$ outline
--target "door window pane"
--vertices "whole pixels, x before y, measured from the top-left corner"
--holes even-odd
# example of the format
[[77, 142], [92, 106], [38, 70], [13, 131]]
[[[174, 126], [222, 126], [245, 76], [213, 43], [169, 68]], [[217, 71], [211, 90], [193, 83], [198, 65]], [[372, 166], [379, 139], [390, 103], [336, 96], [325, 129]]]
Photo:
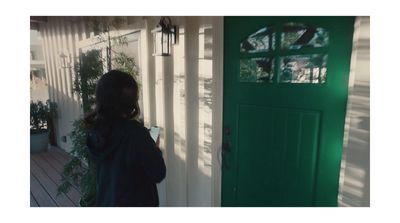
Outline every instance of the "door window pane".
[[256, 32], [250, 35], [244, 40], [240, 43], [240, 52], [243, 53], [249, 53], [266, 52], [274, 49], [275, 39], [275, 34], [272, 29], [268, 27], [263, 27], [265, 28], [262, 28]]
[[311, 55], [300, 55], [286, 56], [281, 58], [281, 63], [279, 79], [279, 83], [325, 83], [327, 74], [327, 54], [313, 54]]
[[300, 23], [286, 23], [283, 27], [283, 31], [281, 35], [281, 47], [284, 49], [295, 49], [308, 48], [323, 47], [328, 46], [329, 38], [327, 30], [323, 28], [317, 27], [310, 27]]
[[273, 71], [273, 66], [274, 60], [271, 58], [252, 58], [248, 59], [241, 59], [240, 62], [240, 78], [239, 78], [241, 82], [263, 82], [272, 83]]

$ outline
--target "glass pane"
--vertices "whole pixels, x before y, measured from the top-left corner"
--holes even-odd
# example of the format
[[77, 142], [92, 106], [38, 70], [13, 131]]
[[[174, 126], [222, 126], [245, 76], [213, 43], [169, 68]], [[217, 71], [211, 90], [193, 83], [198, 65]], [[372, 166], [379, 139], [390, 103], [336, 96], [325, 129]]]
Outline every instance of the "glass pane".
[[294, 23], [288, 23], [283, 26], [283, 31], [281, 35], [281, 45], [283, 49], [298, 49], [302, 48], [323, 47], [328, 46], [329, 38], [327, 29], [321, 28], [317, 28], [305, 26], [304, 24]]
[[327, 54], [314, 54], [312, 55], [298, 55], [288, 56], [281, 58], [281, 71], [279, 77], [279, 82], [284, 83], [325, 83], [327, 74]]
[[240, 52], [245, 53], [267, 52], [268, 51], [274, 49], [275, 39], [275, 34], [271, 28], [264, 27], [256, 32], [247, 37], [247, 38], [240, 43]]
[[250, 59], [241, 59], [240, 62], [240, 81], [243, 82], [263, 82], [272, 83], [273, 71], [273, 61], [275, 61], [271, 58], [252, 58]]

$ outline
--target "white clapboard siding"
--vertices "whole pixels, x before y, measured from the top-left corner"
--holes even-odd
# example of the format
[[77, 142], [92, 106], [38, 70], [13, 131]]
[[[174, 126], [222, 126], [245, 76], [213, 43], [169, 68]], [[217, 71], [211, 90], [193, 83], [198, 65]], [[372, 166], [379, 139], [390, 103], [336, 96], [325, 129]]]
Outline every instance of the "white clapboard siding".
[[[72, 93], [73, 78], [74, 72], [73, 68], [74, 58], [78, 58], [78, 50], [76, 47], [76, 41], [78, 37], [76, 24], [71, 19], [67, 19], [64, 17], [49, 17], [48, 22], [41, 25], [40, 30], [44, 47], [46, 70], [49, 89], [49, 96], [51, 101], [58, 103], [57, 116], [55, 124], [56, 138], [58, 146], [67, 151], [70, 151], [71, 147], [71, 142], [69, 135], [72, 129], [72, 122], [80, 117], [82, 113], [80, 102], [77, 96]], [[62, 54], [66, 55], [66, 64], [63, 64], [62, 58], [59, 56]], [[64, 135], [66, 138], [66, 143], [61, 139]]]
[[370, 120], [370, 54], [370, 21], [369, 17], [357, 17], [355, 24], [355, 28], [353, 42], [353, 49], [349, 82], [349, 93], [347, 107], [342, 162], [340, 176], [340, 187], [338, 199], [339, 206], [359, 206], [366, 207], [370, 206]]

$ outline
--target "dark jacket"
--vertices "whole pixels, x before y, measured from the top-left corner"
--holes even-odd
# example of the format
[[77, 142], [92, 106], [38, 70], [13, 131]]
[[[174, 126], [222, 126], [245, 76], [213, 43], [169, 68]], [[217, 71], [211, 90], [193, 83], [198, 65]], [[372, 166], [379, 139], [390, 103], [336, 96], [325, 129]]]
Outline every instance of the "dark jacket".
[[120, 120], [114, 123], [109, 140], [104, 141], [97, 132], [93, 130], [88, 131], [87, 142], [90, 157], [97, 165], [96, 206], [107, 206], [111, 207], [124, 206], [158, 206], [159, 202], [156, 184], [162, 181], [166, 175], [166, 169], [161, 150], [157, 148], [147, 129], [136, 121]]

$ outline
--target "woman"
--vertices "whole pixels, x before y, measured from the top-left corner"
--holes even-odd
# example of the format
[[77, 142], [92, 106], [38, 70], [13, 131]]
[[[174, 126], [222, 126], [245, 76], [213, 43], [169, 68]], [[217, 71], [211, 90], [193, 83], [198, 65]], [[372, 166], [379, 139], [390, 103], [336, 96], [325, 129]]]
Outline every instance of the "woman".
[[133, 77], [126, 73], [116, 70], [112, 70], [101, 77], [97, 84], [96, 91], [96, 106], [94, 112], [88, 115], [85, 120], [88, 129], [87, 144], [89, 151], [90, 158], [95, 162], [97, 167], [96, 184], [96, 206], [158, 206], [159, 202], [156, 184], [163, 180], [166, 174], [166, 169], [161, 151], [158, 147], [158, 139], [156, 144], [151, 137], [147, 129], [134, 119], [139, 115], [140, 111], [138, 104], [138, 86]]

